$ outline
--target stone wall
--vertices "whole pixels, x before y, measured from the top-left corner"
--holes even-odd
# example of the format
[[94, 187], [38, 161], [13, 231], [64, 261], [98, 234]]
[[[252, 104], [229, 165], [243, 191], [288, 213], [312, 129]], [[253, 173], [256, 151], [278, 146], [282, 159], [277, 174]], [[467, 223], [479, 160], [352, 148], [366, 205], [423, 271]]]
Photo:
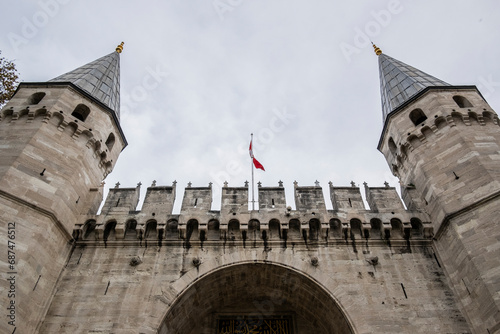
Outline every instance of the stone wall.
[[156, 243], [145, 245], [102, 246], [78, 244], [65, 270], [40, 333], [158, 333], [215, 333], [215, 320], [218, 316], [248, 314], [255, 316], [292, 315], [299, 333], [469, 333], [468, 325], [458, 309], [443, 272], [436, 261], [430, 243], [407, 247], [405, 242], [382, 243], [376, 246], [359, 239], [357, 247], [351, 240], [336, 242], [299, 243], [285, 248], [281, 242], [243, 246], [240, 241], [224, 244], [192, 244], [190, 248], [183, 247], [183, 242], [167, 242], [160, 247]]
[[[16, 327], [16, 333], [34, 333], [43, 320], [55, 292], [59, 277], [72, 249], [70, 242], [70, 236], [64, 229], [62, 225], [53, 214], [40, 208], [12, 197], [0, 190], [0, 233], [2, 252], [0, 263], [0, 268], [2, 275], [0, 282], [0, 304], [2, 308], [0, 326], [0, 333], [13, 333]], [[8, 309], [12, 304], [14, 308]], [[13, 319], [14, 323], [9, 324]]]
[[498, 218], [500, 214], [500, 200], [496, 198], [452, 218], [438, 238], [436, 245], [440, 260], [449, 277], [456, 296], [462, 301], [461, 306], [469, 320], [477, 332], [496, 333], [500, 332], [500, 237], [500, 233], [498, 229]]
[[140, 188], [114, 188], [109, 193], [101, 215], [82, 216], [82, 220], [75, 228], [75, 249], [65, 270], [40, 332], [45, 333], [142, 333], [214, 333], [217, 318], [250, 316], [260, 320], [275, 317], [291, 318], [296, 333], [397, 333], [404, 332], [427, 333], [469, 333], [468, 325], [462, 316], [433, 250], [431, 223], [425, 213], [405, 210], [392, 187], [366, 188], [367, 196], [387, 203], [376, 210], [364, 209], [358, 187], [331, 187], [335, 210], [326, 210], [321, 186], [295, 187], [297, 211], [286, 206], [284, 187], [259, 187], [259, 211], [248, 211], [248, 187], [224, 188], [221, 211], [210, 211], [211, 187], [187, 187], [184, 193], [180, 215], [172, 215], [175, 187], [152, 185], [147, 191], [143, 210], [137, 211], [129, 204], [134, 202]]

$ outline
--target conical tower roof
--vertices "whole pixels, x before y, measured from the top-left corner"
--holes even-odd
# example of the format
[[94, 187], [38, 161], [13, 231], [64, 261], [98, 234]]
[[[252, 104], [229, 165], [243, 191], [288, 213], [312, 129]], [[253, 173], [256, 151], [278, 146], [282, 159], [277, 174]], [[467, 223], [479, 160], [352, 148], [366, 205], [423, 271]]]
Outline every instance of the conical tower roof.
[[86, 92], [93, 98], [113, 110], [119, 121], [120, 111], [120, 58], [119, 53], [121, 49], [119, 46], [116, 51], [71, 71], [57, 77], [48, 82], [68, 82], [76, 86]]
[[374, 46], [379, 58], [380, 85], [381, 93], [383, 117], [384, 122], [388, 115], [420, 92], [429, 87], [444, 86], [449, 86], [451, 85], [417, 69], [382, 53], [379, 49]]

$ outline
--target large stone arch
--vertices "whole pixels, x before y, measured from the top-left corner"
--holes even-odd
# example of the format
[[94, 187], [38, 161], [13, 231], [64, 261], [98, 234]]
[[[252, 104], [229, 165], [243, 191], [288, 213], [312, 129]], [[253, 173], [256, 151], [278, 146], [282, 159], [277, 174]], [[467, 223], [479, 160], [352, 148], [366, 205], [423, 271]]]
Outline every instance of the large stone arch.
[[292, 331], [286, 334], [334, 334], [355, 333], [351, 322], [348, 318], [345, 311], [337, 300], [331, 293], [312, 277], [291, 267], [266, 261], [247, 261], [224, 266], [215, 269], [194, 280], [178, 293], [168, 309], [158, 330], [158, 334], [217, 334], [218, 319], [238, 318], [249, 319], [255, 322], [278, 318], [285, 319], [291, 319]]

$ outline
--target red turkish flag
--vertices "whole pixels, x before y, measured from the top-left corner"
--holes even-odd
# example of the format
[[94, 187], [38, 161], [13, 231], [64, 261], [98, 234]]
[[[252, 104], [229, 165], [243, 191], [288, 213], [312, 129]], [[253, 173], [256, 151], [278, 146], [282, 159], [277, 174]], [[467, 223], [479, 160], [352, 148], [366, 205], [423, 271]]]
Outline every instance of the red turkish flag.
[[264, 171], [265, 171], [265, 170], [262, 164], [258, 161], [256, 160], [258, 159], [253, 158], [253, 161], [255, 168], [260, 169]]
[[264, 171], [266, 171], [265, 170], [262, 164], [254, 158], [252, 146], [252, 140], [251, 140], [249, 148], [249, 153], [251, 158], [252, 158], [255, 168], [260, 169]]

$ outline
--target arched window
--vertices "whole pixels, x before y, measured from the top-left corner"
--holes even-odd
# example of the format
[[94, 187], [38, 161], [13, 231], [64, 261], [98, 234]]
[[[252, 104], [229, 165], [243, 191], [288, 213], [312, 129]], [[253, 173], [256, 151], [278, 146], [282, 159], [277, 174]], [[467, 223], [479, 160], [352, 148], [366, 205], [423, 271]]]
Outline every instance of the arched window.
[[165, 234], [165, 239], [172, 240], [177, 240], [179, 236], [178, 228], [178, 224], [177, 220], [173, 219], [172, 219], [167, 222]]
[[453, 99], [460, 108], [464, 108], [473, 107], [473, 106], [465, 97], [461, 96], [453, 96]]
[[215, 220], [212, 220], [208, 222], [207, 227], [208, 230], [207, 237], [208, 240], [219, 240], [220, 238], [220, 225], [219, 221]]
[[309, 239], [312, 240], [317, 240], [319, 239], [320, 227], [321, 229], [320, 222], [316, 219], [311, 219], [309, 223]]
[[133, 220], [128, 220], [125, 227], [125, 239], [128, 239], [133, 240], [137, 239], [137, 231], [136, 229], [137, 225], [137, 221]]
[[362, 236], [362, 224], [360, 220], [355, 218], [350, 220], [351, 234], [353, 235], [357, 235]]
[[115, 141], [115, 137], [113, 133], [110, 133], [105, 143], [109, 151], [111, 151], [111, 150], [114, 145]]
[[250, 220], [248, 224], [248, 230], [251, 231], [259, 231], [260, 229], [260, 222], [258, 220], [252, 219], [254, 220]]
[[228, 224], [228, 236], [229, 240], [234, 240], [239, 239], [241, 238], [240, 233], [240, 224], [238, 220], [230, 220]]
[[371, 235], [375, 237], [376, 236], [380, 237], [381, 235], [383, 225], [381, 221], [379, 219], [375, 218], [374, 218], [370, 220], [371, 230]]
[[342, 225], [340, 220], [336, 219], [331, 219], [330, 222], [330, 230], [329, 232], [332, 238], [338, 238], [342, 237]]
[[198, 236], [199, 232], [198, 231], [198, 227], [199, 225], [197, 220], [195, 219], [190, 219], [187, 224], [186, 229], [186, 240], [189, 241], [193, 235], [196, 236]]
[[411, 234], [414, 236], [422, 236], [423, 234], [423, 225], [421, 221], [417, 218], [411, 218], [410, 222], [411, 224]]
[[74, 110], [71, 115], [79, 120], [83, 122], [87, 117], [89, 115], [90, 111], [89, 107], [83, 104], [79, 104]]
[[269, 239], [280, 239], [281, 237], [281, 231], [280, 222], [276, 219], [272, 219], [269, 223]]
[[403, 226], [402, 222], [399, 219], [395, 218], [390, 219], [391, 225], [392, 236], [397, 238], [398, 236], [399, 238], [403, 237]]
[[426, 120], [427, 118], [423, 111], [420, 109], [413, 109], [415, 110], [411, 111], [409, 116], [411, 120], [414, 124], [415, 126], [420, 124]]
[[39, 103], [43, 98], [46, 94], [47, 93], [42, 92], [38, 92], [33, 94], [28, 98], [28, 105], [35, 105]]
[[300, 239], [301, 237], [301, 228], [300, 221], [296, 219], [292, 219], [289, 223], [289, 228], [287, 232], [288, 238], [292, 239]]
[[147, 239], [156, 239], [157, 235], [157, 222], [154, 220], [147, 222], [146, 226], [145, 237]]
[[117, 223], [116, 221], [109, 221], [105, 226], [103, 236], [103, 240], [105, 240], [106, 241], [109, 237], [110, 235], [114, 237], [115, 231], [115, 230]]

